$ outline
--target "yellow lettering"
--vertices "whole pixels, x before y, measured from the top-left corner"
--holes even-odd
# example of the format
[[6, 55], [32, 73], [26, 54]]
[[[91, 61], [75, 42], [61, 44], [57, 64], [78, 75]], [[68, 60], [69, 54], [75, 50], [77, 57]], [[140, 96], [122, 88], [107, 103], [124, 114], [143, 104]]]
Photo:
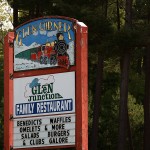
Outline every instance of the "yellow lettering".
[[30, 35], [30, 26], [28, 26], [27, 31], [27, 35], [26, 36]]
[[54, 29], [55, 27], [58, 31], [59, 29], [58, 25], [54, 22]]
[[48, 22], [48, 30], [51, 30], [52, 26], [52, 22], [50, 22], [52, 21]]
[[64, 23], [64, 32], [66, 32], [66, 23]]
[[68, 30], [67, 28], [68, 34], [68, 39], [71, 40], [71, 36], [69, 31], [71, 28], [69, 24], [68, 25]]
[[25, 31], [25, 27], [23, 30], [22, 28], [22, 38], [24, 38], [30, 35], [30, 27], [29, 25], [26, 29]]
[[39, 26], [39, 29], [42, 31], [45, 29], [41, 27], [45, 25], [44, 24], [42, 21]]
[[51, 21], [47, 21], [45, 22], [41, 22], [37, 25], [31, 25], [27, 27], [22, 29], [22, 31], [18, 31], [16, 35], [16, 44], [20, 46], [22, 46], [23, 45], [22, 40], [23, 39], [32, 34], [38, 31], [38, 30], [43, 31], [53, 30], [52, 31], [56, 30], [60, 32], [61, 31], [67, 34], [68, 39], [71, 40], [72, 40], [71, 33], [71, 29], [72, 29], [70, 24], [68, 24], [65, 22], [57, 21], [59, 22]]
[[36, 32], [37, 31], [37, 27], [36, 29], [33, 25], [32, 28], [32, 33]]
[[16, 36], [16, 43], [18, 46], [22, 46], [22, 39], [20, 38], [19, 40], [19, 36], [21, 31], [19, 31]]
[[22, 39], [20, 39], [19, 46], [23, 46], [22, 41]]
[[59, 22], [59, 31], [61, 31], [62, 26], [62, 22]]
[[47, 30], [48, 26], [48, 24], [49, 23], [45, 22], [45, 30]]

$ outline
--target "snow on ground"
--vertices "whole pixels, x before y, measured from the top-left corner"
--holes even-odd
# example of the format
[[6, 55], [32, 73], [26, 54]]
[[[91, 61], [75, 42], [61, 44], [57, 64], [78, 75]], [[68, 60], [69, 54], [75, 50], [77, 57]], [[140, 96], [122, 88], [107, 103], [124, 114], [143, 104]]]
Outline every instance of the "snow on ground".
[[45, 64], [47, 65], [43, 64], [38, 63], [40, 62], [36, 62], [29, 60], [25, 59], [15, 58], [15, 60], [14, 67], [15, 65], [14, 70], [16, 71], [23, 70], [27, 70], [40, 68], [44, 68], [57, 66], [57, 64], [55, 65]]
[[[30, 60], [18, 58], [15, 58], [15, 54], [16, 55], [19, 53], [29, 49], [34, 48], [39, 46], [40, 45], [35, 42], [33, 43], [29, 46], [24, 45], [22, 46], [17, 46], [16, 42], [13, 44], [15, 44], [14, 59], [14, 67], [15, 65], [14, 69], [15, 71], [24, 70], [35, 69], [42, 68], [53, 67], [58, 66], [57, 64], [55, 65], [45, 64], [47, 65], [43, 64], [38, 63], [40, 62], [35, 62]], [[68, 56], [69, 54], [70, 65], [74, 65], [75, 59], [74, 45], [74, 41], [73, 41], [69, 43], [69, 49], [67, 50]]]

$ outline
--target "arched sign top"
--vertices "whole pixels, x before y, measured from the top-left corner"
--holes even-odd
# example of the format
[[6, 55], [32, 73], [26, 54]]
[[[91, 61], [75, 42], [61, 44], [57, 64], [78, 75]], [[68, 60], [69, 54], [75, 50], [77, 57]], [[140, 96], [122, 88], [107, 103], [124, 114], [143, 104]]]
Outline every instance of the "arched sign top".
[[48, 68], [60, 66], [62, 67], [69, 68], [70, 65], [74, 65], [75, 63], [75, 28], [76, 20], [74, 19], [69, 18], [65, 17], [43, 17], [45, 18], [40, 18], [27, 22], [20, 26], [15, 29], [16, 36], [14, 42], [14, 71], [30, 70], [33, 69]]
[[43, 17], [35, 18], [27, 21], [16, 27], [15, 30], [16, 30], [22, 26], [31, 22], [33, 22], [37, 20], [44, 19], [61, 19], [70, 21], [74, 23], [78, 22], [78, 20], [76, 19], [64, 16], [45, 16]]

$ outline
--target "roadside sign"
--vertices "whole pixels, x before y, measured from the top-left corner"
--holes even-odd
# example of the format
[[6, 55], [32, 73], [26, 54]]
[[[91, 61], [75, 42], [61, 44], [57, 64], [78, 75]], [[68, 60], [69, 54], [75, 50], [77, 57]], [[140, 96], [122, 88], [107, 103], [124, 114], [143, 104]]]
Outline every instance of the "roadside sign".
[[75, 113], [75, 72], [65, 72], [67, 73], [47, 74], [49, 75], [35, 76], [22, 78], [18, 78], [14, 79], [14, 115], [13, 113], [14, 118], [23, 117], [39, 116], [44, 115], [62, 114], [67, 113]]
[[4, 63], [4, 77], [5, 75], [4, 89], [4, 150], [8, 150], [13, 149], [17, 150], [24, 149], [30, 150], [66, 148], [73, 147], [77, 150], [88, 150], [88, 87], [87, 82], [88, 78], [87, 51], [87, 25], [72, 18], [57, 16], [51, 16], [49, 17], [38, 18], [27, 22], [17, 27], [14, 32], [9, 32], [5, 38]]
[[16, 119], [14, 121], [14, 139], [13, 137], [14, 143], [14, 148], [22, 148], [37, 147], [50, 146], [69, 145], [75, 145], [75, 115], [73, 114], [61, 115], [38, 117], [34, 118]]

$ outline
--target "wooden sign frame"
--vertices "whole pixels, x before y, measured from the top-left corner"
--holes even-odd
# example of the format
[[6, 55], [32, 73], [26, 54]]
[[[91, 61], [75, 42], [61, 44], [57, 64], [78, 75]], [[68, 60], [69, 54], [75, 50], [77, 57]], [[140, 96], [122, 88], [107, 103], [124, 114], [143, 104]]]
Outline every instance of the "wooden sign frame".
[[[4, 79], [5, 77], [4, 84], [4, 150], [13, 150], [13, 101], [14, 103], [13, 96], [13, 79], [16, 78], [30, 77], [33, 76], [49, 74], [62, 73], [66, 72], [75, 71], [75, 76], [76, 94], [75, 92], [76, 102], [75, 100], [76, 106], [75, 110], [76, 112], [76, 122], [75, 135], [76, 133], [75, 140], [75, 146], [53, 146], [55, 147], [50, 146], [37, 148], [27, 148], [29, 150], [48, 149], [61, 148], [65, 148], [74, 147], [78, 150], [88, 150], [88, 50], [87, 52], [88, 46], [88, 31], [87, 26], [83, 23], [71, 18], [65, 17], [55, 16], [51, 16], [47, 18], [49, 18], [54, 17], [63, 19], [67, 19], [75, 22], [76, 34], [76, 43], [75, 60], [76, 64], [68, 69], [60, 67], [52, 68], [39, 69], [35, 70], [23, 71], [15, 72], [13, 68], [13, 63], [14, 59], [13, 55], [13, 43], [15, 36], [14, 32], [9, 32], [6, 36], [4, 40], [5, 44], [4, 51]], [[14, 149], [17, 150], [22, 150], [22, 148], [19, 149]]]

